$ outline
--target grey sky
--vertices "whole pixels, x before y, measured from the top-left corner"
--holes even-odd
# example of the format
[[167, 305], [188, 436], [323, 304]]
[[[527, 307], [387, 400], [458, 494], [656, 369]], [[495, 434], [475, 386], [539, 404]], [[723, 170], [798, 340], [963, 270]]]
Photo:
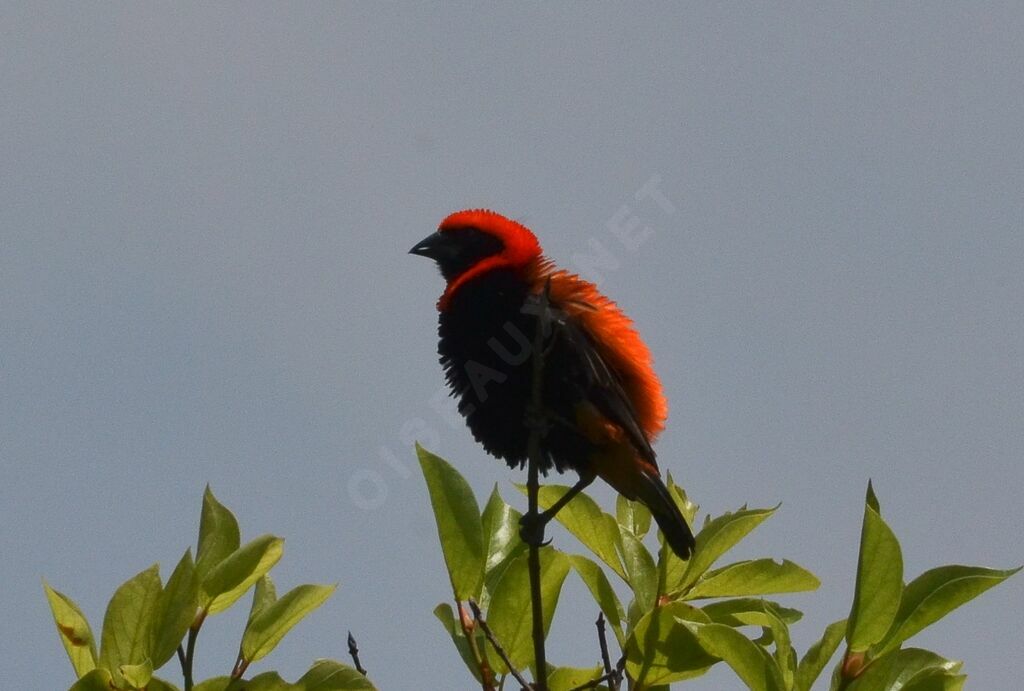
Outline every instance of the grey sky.
[[[869, 476], [904, 549], [907, 576], [950, 562], [1008, 567], [1024, 562], [1020, 512], [1024, 449], [1024, 9], [1017, 3], [927, 3], [798, 10], [752, 5], [473, 5], [4, 3], [0, 10], [0, 457], [2, 465], [3, 658], [7, 688], [63, 689], [73, 681], [40, 590], [41, 577], [79, 601], [97, 631], [113, 587], [157, 560], [168, 571], [194, 537], [205, 483], [240, 517], [244, 538], [270, 531], [287, 537], [285, 557], [273, 574], [281, 589], [303, 582], [341, 582], [337, 594], [255, 671], [275, 667], [293, 679], [317, 656], [344, 658], [344, 633], [353, 629], [375, 681], [384, 689], [471, 687], [431, 610], [450, 595], [427, 499], [410, 444], [416, 435], [457, 464], [480, 494], [518, 477], [441, 419], [431, 402], [443, 381], [435, 357], [437, 271], [405, 251], [455, 208], [489, 206], [527, 222], [556, 261], [582, 269], [599, 242], [615, 266], [586, 272], [633, 317], [652, 350], [673, 409], [658, 456], [706, 510], [716, 514], [741, 506], [784, 505], [736, 554], [793, 558], [822, 577], [821, 591], [785, 599], [808, 614], [794, 632], [801, 651], [849, 607], [864, 489]], [[1014, 689], [1024, 580], [1018, 576], [914, 640], [965, 662], [971, 689]], [[596, 611], [578, 582], [570, 580], [549, 656], [563, 665], [596, 662], [590, 631]], [[230, 615], [210, 621], [200, 640], [199, 670], [206, 676], [230, 670], [242, 621]], [[634, 217], [652, 231], [636, 249], [624, 248], [606, 223]], [[653, 177], [675, 211], [635, 195]], [[718, 670], [692, 689], [735, 688], [732, 674]], [[378, 476], [385, 495], [351, 492]]]

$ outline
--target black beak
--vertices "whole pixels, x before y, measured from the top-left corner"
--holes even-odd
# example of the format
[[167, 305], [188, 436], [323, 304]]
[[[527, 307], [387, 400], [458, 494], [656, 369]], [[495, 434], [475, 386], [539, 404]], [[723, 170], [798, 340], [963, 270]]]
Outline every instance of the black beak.
[[453, 249], [447, 239], [442, 236], [440, 232], [436, 232], [422, 240], [409, 250], [409, 253], [433, 259], [436, 261], [450, 253]]

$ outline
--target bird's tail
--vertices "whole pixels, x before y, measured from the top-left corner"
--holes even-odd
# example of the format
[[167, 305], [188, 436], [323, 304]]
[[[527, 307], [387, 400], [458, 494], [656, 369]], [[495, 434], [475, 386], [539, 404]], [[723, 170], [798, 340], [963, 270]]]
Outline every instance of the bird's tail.
[[651, 511], [652, 515], [665, 537], [666, 541], [676, 555], [683, 559], [688, 559], [694, 550], [695, 540], [691, 530], [668, 489], [655, 470], [646, 468], [641, 471], [639, 481], [634, 485], [638, 499]]

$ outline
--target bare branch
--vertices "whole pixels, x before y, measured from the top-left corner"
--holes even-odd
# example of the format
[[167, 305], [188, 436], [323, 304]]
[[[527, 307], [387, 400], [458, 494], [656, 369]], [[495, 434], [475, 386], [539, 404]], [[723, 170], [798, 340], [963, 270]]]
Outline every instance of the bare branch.
[[367, 671], [362, 665], [359, 656], [359, 650], [355, 638], [349, 630], [347, 640], [349, 654], [353, 661], [355, 667], [358, 672], [364, 676], [367, 676]]
[[524, 691], [529, 691], [533, 688], [529, 682], [516, 669], [512, 663], [507, 653], [496, 638], [483, 616], [478, 604], [470, 598], [469, 604], [474, 616], [475, 620], [498, 655], [505, 664], [511, 674], [519, 683]]

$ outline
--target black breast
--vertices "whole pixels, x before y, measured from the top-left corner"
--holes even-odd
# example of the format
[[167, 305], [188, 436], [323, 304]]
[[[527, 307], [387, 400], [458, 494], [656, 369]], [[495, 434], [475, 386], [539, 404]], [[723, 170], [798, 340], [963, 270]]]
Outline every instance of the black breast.
[[[529, 430], [526, 421], [528, 405], [531, 399], [532, 351], [536, 316], [522, 310], [529, 297], [528, 287], [512, 270], [494, 270], [460, 287], [440, 314], [439, 333], [439, 355], [450, 387], [473, 435], [489, 453], [503, 459], [511, 466], [521, 465], [526, 461]], [[549, 418], [550, 429], [544, 440], [545, 455], [541, 468], [546, 471], [553, 463], [560, 472], [567, 466], [579, 469], [586, 461], [587, 443], [572, 427], [576, 404], [588, 394], [580, 370], [584, 365], [569, 343], [559, 342], [556, 329], [555, 338], [545, 356], [545, 374], [543, 388], [543, 407]]]

